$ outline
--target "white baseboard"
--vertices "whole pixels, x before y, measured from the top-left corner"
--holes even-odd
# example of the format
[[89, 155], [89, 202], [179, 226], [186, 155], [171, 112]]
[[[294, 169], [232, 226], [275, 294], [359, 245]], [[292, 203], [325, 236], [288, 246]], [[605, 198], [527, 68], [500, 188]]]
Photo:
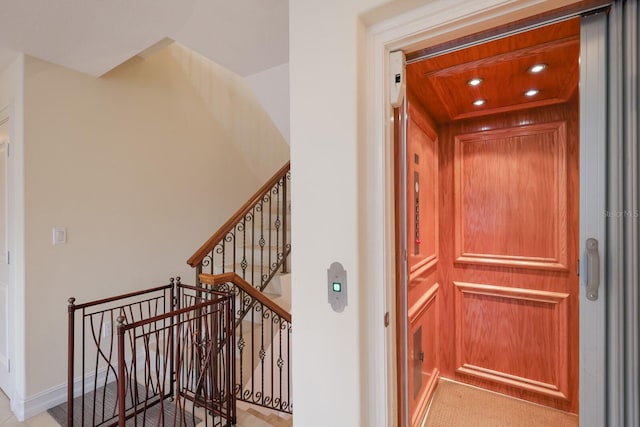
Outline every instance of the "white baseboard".
[[18, 402], [17, 406], [14, 410], [16, 418], [20, 421], [30, 418], [43, 412], [52, 407], [59, 405], [67, 400], [67, 388], [66, 384], [61, 384], [44, 391], [43, 391]]
[[[11, 408], [14, 414], [19, 421], [24, 421], [62, 403], [67, 401], [67, 383], [65, 382], [18, 401], [15, 406], [11, 401]], [[104, 384], [107, 379], [107, 384], [115, 381], [116, 377], [112, 371], [107, 375], [107, 366], [98, 370], [97, 379], [94, 372], [85, 374], [84, 381], [85, 391], [92, 389], [95, 382], [100, 385]], [[82, 388], [83, 376], [79, 376], [74, 379], [74, 398], [82, 395]], [[145, 359], [144, 354], [137, 356], [136, 366], [144, 366]], [[112, 367], [118, 372], [117, 371], [117, 366]]]

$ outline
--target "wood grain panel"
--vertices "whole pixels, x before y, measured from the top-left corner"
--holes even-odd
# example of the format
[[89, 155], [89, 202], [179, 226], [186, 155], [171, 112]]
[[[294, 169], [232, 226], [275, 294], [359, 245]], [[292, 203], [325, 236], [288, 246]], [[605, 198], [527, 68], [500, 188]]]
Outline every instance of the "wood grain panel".
[[455, 188], [454, 202], [455, 220], [455, 261], [463, 263], [508, 266], [528, 268], [565, 270], [567, 266], [567, 189], [566, 122], [547, 123], [458, 135], [455, 139], [454, 172]]
[[[447, 110], [450, 120], [454, 120], [540, 106], [567, 102], [578, 85], [578, 74], [574, 71], [578, 68], [579, 42], [578, 34], [569, 37], [484, 58], [478, 60], [460, 64], [425, 74], [424, 78], [427, 79]], [[547, 64], [547, 69], [539, 74], [533, 74], [528, 71], [531, 65], [542, 63]], [[482, 78], [483, 82], [479, 86], [471, 87], [466, 83], [473, 78]], [[536, 88], [540, 92], [534, 97], [528, 97], [524, 94], [527, 90]], [[473, 105], [474, 99], [485, 99], [485, 104], [480, 107]]]
[[[404, 411], [398, 411], [398, 425], [408, 425], [417, 426], [426, 409], [429, 399], [435, 388], [439, 375], [438, 363], [439, 351], [438, 311], [439, 307], [437, 295], [437, 272], [439, 237], [438, 229], [439, 225], [437, 192], [439, 183], [438, 174], [437, 132], [432, 126], [432, 121], [421, 110], [410, 103], [407, 142], [407, 158], [402, 158], [400, 146], [401, 130], [399, 126], [395, 126], [395, 146], [394, 152], [396, 169], [395, 176], [396, 218], [405, 213], [400, 209], [402, 185], [402, 163], [407, 162], [407, 175], [410, 193], [413, 173], [418, 172], [423, 180], [420, 203], [422, 207], [422, 220], [423, 232], [420, 238], [427, 244], [422, 244], [420, 253], [403, 257], [401, 224], [397, 222], [396, 233], [396, 325], [402, 325], [407, 319], [409, 324], [407, 348], [409, 353], [405, 353], [403, 338], [404, 334], [400, 329], [396, 337], [398, 361], [397, 368], [399, 408], [406, 400], [410, 408], [409, 419], [404, 420]], [[409, 310], [403, 309], [401, 299], [403, 281], [402, 272], [405, 266], [410, 274], [407, 278], [407, 302]], [[407, 218], [408, 224], [413, 223], [411, 217], [413, 202], [409, 192]], [[409, 374], [407, 385], [408, 394], [405, 395], [403, 370], [405, 365]], [[394, 112], [395, 123], [400, 124], [400, 118], [404, 113], [397, 108]], [[420, 160], [415, 168], [409, 161], [413, 161], [413, 153], [418, 153]], [[412, 227], [408, 232], [407, 240], [411, 242], [416, 230]], [[420, 361], [415, 355], [424, 352], [424, 360]], [[417, 344], [422, 345], [422, 349], [415, 349], [417, 338]]]
[[409, 286], [415, 286], [425, 279], [425, 275], [436, 265], [438, 258], [439, 239], [438, 202], [438, 153], [436, 133], [430, 125], [429, 121], [416, 109], [410, 104], [407, 134], [407, 226]]
[[[418, 426], [423, 417], [432, 394], [435, 390], [439, 374], [438, 352], [439, 328], [438, 292], [440, 284], [436, 283], [416, 302], [408, 310], [409, 330], [409, 409], [412, 426]], [[421, 350], [414, 347], [417, 341], [422, 345]], [[416, 386], [416, 376], [420, 382], [419, 388]], [[416, 333], [420, 335], [419, 339], [415, 341]], [[421, 351], [424, 359], [418, 359]]]
[[456, 289], [456, 361], [458, 373], [468, 375], [557, 398], [567, 399], [569, 382], [567, 369], [569, 349], [568, 331], [569, 313], [568, 308], [569, 294], [472, 283], [454, 282]]
[[406, 169], [407, 191], [406, 195], [407, 205], [406, 217], [407, 225], [407, 257], [406, 261], [409, 311], [402, 314], [408, 316], [408, 351], [406, 359], [409, 374], [408, 381], [408, 389], [409, 419], [407, 424], [417, 427], [425, 412], [431, 395], [435, 389], [439, 375], [438, 363], [439, 351], [438, 313], [439, 309], [438, 297], [437, 268], [439, 260], [439, 210], [438, 189], [439, 185], [437, 132], [431, 119], [413, 102], [410, 94], [408, 111], [407, 136]]
[[[578, 139], [579, 135], [577, 98], [573, 98], [571, 103], [514, 112], [483, 118], [476, 118], [454, 122], [447, 126], [440, 126], [439, 138], [440, 184], [440, 253], [438, 273], [441, 324], [440, 333], [440, 370], [441, 376], [574, 413], [578, 410], [578, 319], [579, 315], [578, 298], [578, 278], [576, 274], [576, 264], [578, 257], [579, 192], [578, 155]], [[567, 243], [567, 270], [554, 270], [483, 264], [472, 264], [456, 262], [456, 252], [454, 246], [455, 212], [454, 157], [456, 136], [506, 128], [513, 128], [523, 124], [539, 124], [561, 122], [566, 122], [567, 202], [567, 227], [565, 239]], [[459, 372], [457, 358], [458, 341], [455, 329], [457, 288], [453, 282], [496, 285], [513, 289], [568, 294], [566, 306], [567, 325], [568, 364], [562, 368], [567, 372], [568, 385], [565, 398], [523, 387], [511, 384], [503, 374], [501, 383], [479, 375], [469, 375]], [[501, 337], [495, 337], [495, 346], [501, 346], [503, 341]], [[519, 352], [514, 351], [514, 360], [523, 360]], [[473, 303], [479, 304], [484, 300], [476, 298]], [[528, 380], [545, 382], [536, 377]], [[547, 226], [539, 232], [546, 233]], [[524, 372], [515, 370], [507, 372]]]
[[[430, 116], [440, 125], [453, 121], [567, 102], [577, 91], [578, 80], [579, 32], [579, 19], [575, 18], [539, 29], [525, 32], [468, 48], [458, 50], [423, 61], [407, 65], [407, 85], [414, 90]], [[536, 63], [548, 64], [546, 70], [538, 74], [529, 73], [529, 68]], [[476, 76], [485, 80], [479, 86], [470, 86], [466, 83]], [[540, 91], [535, 97], [528, 97], [523, 94], [528, 90], [536, 88]], [[485, 104], [481, 106], [472, 105], [476, 99], [485, 99]]]

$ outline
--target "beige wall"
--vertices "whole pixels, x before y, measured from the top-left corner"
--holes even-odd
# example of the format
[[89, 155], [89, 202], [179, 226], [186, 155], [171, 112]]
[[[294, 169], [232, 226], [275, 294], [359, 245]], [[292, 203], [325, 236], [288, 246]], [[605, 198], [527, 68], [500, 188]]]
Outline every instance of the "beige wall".
[[[66, 382], [66, 300], [72, 295], [80, 302], [164, 283], [173, 275], [182, 275], [185, 282], [193, 282], [193, 273], [186, 265], [186, 259], [269, 176], [288, 159], [288, 146], [240, 78], [175, 44], [143, 60], [136, 57], [101, 78], [94, 78], [32, 58], [27, 57], [25, 67], [26, 289], [26, 336], [27, 396]], [[55, 225], [67, 227], [68, 244], [52, 246], [52, 229]], [[247, 137], [256, 149], [247, 156]]]
[[[224, 132], [227, 141], [233, 145], [249, 169], [262, 184], [278, 169], [284, 164], [289, 155], [289, 148], [285, 140], [247, 80], [210, 61], [201, 55], [174, 42], [169, 48], [171, 56], [179, 66], [190, 85], [207, 109], [216, 125]], [[289, 93], [283, 93], [278, 96], [287, 97]], [[279, 79], [272, 79], [279, 83]]]

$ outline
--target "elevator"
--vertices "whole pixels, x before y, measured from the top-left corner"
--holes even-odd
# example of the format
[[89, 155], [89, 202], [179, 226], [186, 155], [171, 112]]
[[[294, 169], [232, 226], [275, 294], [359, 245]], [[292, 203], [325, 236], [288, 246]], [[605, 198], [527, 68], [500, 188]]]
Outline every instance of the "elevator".
[[418, 426], [441, 377], [577, 414], [579, 407], [579, 301], [580, 107], [580, 17], [576, 17], [418, 60], [419, 52], [407, 54], [405, 105], [396, 110], [395, 150], [396, 178], [396, 229], [398, 286], [406, 286], [406, 301], [398, 304], [398, 324], [404, 325], [406, 342], [399, 342], [399, 378], [407, 378], [406, 387], [400, 387], [400, 399], [408, 405], [407, 425]]

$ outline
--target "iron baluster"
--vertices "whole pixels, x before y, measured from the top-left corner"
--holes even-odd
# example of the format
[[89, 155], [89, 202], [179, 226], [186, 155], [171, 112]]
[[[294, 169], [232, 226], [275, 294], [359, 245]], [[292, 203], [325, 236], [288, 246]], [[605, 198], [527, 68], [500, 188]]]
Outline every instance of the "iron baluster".
[[[86, 372], [85, 359], [86, 361], [85, 346], [85, 335], [86, 331], [85, 308], [82, 308], [82, 376], [84, 377]], [[84, 414], [85, 402], [85, 383], [86, 382], [82, 381], [82, 411], [81, 418], [84, 426], [85, 412]]]
[[67, 427], [73, 427], [74, 402], [74, 370], [75, 350], [74, 346], [75, 340], [75, 298], [72, 297], [68, 299], [68, 377], [67, 410]]
[[285, 320], [280, 317], [278, 317], [279, 320], [277, 324], [278, 326], [278, 359], [277, 363], [278, 369], [278, 375], [279, 379], [278, 383], [279, 387], [278, 393], [279, 399], [279, 409], [283, 409], [282, 406], [284, 400], [283, 397], [282, 380], [282, 376], [284, 361], [282, 357], [282, 326]]
[[281, 221], [281, 210], [280, 185], [280, 181], [278, 181], [278, 185], [275, 190], [276, 200], [276, 218], [275, 222], [276, 238], [276, 263], [272, 267], [276, 270], [278, 269], [277, 264], [280, 261], [282, 252], [281, 249], [281, 237], [280, 233]]
[[273, 199], [270, 194], [269, 197], [269, 225], [268, 229], [269, 243], [269, 248], [268, 265], [267, 267], [270, 273], [271, 270], [272, 263], [273, 241], [272, 237], [273, 211]]
[[[174, 398], [174, 354], [172, 350], [174, 343], [174, 336], [173, 334], [175, 326], [175, 319], [173, 315], [170, 319], [169, 326], [168, 336], [167, 338], [168, 344], [165, 344], [165, 349], [164, 353], [166, 358], [168, 352], [170, 364], [168, 373], [169, 377], [169, 382], [170, 386], [169, 395]], [[176, 293], [176, 287], [172, 286], [170, 289], [170, 294], [169, 311], [173, 311], [177, 308], [178, 304]], [[165, 303], [165, 313], [167, 310], [165, 301]], [[167, 374], [165, 370], [165, 378]]]
[[251, 218], [250, 247], [251, 268], [250, 273], [250, 281], [253, 286], [254, 282], [255, 258], [255, 205], [251, 212]]
[[287, 256], [285, 248], [287, 240], [287, 174], [283, 178], [283, 182], [282, 186], [283, 190], [283, 222], [282, 220], [283, 228], [283, 254], [282, 273], [287, 273], [287, 264], [286, 260]]
[[118, 342], [118, 375], [119, 379], [118, 384], [118, 401], [119, 423], [119, 427], [125, 427], [125, 354], [124, 327], [123, 323], [125, 319], [123, 316], [118, 316], [117, 320], [118, 324], [117, 326]]

